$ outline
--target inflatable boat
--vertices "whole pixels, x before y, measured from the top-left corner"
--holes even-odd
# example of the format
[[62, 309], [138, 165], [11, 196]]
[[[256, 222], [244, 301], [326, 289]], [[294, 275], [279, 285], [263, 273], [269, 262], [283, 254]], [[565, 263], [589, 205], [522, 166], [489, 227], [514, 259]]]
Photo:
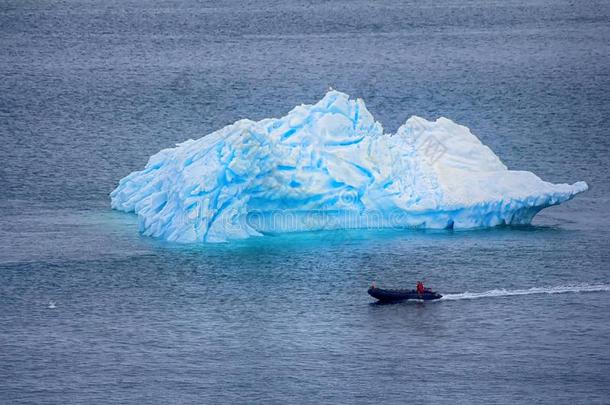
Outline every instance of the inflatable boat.
[[396, 289], [383, 289], [375, 287], [370, 287], [368, 290], [368, 294], [382, 302], [394, 302], [412, 299], [413, 300], [422, 300], [426, 301], [431, 300], [436, 300], [442, 298], [442, 295], [427, 288], [421, 295], [416, 290]]

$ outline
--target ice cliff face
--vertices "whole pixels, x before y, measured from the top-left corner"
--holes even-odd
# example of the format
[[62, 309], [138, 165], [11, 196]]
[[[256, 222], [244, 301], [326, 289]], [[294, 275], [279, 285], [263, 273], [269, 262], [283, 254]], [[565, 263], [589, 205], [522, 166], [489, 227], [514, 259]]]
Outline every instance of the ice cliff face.
[[346, 94], [330, 90], [316, 105], [300, 105], [281, 118], [258, 121], [242, 120], [201, 138], [187, 141], [153, 155], [144, 169], [124, 177], [111, 195], [112, 208], [138, 214], [141, 233], [171, 241], [186, 242], [218, 242], [270, 233], [358, 227], [474, 228], [510, 224], [527, 224], [543, 208], [561, 203], [588, 189], [586, 183], [554, 184], [543, 181], [531, 172], [508, 170], [498, 157], [465, 127], [443, 117], [433, 122], [413, 116], [394, 134], [384, 134], [381, 125], [375, 121], [361, 100], [350, 100]]

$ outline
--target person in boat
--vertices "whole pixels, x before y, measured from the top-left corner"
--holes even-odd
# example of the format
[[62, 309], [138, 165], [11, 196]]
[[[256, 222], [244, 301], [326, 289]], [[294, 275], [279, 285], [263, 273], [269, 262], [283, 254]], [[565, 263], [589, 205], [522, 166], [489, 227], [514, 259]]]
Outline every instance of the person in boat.
[[416, 290], [419, 295], [423, 295], [426, 290], [422, 281], [417, 281], [416, 288]]

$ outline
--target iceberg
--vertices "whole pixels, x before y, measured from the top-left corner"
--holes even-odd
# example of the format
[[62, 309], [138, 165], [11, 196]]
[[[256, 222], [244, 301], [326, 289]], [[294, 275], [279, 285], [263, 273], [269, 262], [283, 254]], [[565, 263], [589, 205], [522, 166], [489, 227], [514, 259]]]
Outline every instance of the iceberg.
[[137, 214], [141, 233], [177, 243], [220, 242], [267, 234], [334, 229], [384, 227], [448, 229], [464, 229], [516, 224], [529, 224], [537, 213], [544, 208], [561, 203], [588, 189], [587, 183], [553, 184], [542, 180], [531, 172], [509, 170], [493, 152], [465, 127], [443, 117], [432, 122], [414, 115], [393, 134], [384, 133], [382, 125], [375, 120], [361, 99], [354, 100], [344, 93], [331, 90], [317, 104], [297, 106], [284, 117], [254, 121], [243, 119], [196, 140], [191, 139], [153, 155], [143, 170], [134, 172], [123, 178], [110, 196], [113, 209]]

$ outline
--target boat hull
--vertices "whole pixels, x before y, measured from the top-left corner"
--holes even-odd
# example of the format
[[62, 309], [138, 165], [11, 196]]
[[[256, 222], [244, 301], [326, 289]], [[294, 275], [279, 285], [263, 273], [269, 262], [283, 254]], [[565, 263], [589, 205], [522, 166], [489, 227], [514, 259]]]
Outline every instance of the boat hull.
[[441, 294], [431, 291], [426, 291], [422, 294], [418, 294], [416, 290], [398, 290], [375, 288], [372, 287], [368, 289], [368, 294], [382, 302], [394, 302], [408, 300], [422, 300], [426, 301], [435, 300], [442, 298]]

